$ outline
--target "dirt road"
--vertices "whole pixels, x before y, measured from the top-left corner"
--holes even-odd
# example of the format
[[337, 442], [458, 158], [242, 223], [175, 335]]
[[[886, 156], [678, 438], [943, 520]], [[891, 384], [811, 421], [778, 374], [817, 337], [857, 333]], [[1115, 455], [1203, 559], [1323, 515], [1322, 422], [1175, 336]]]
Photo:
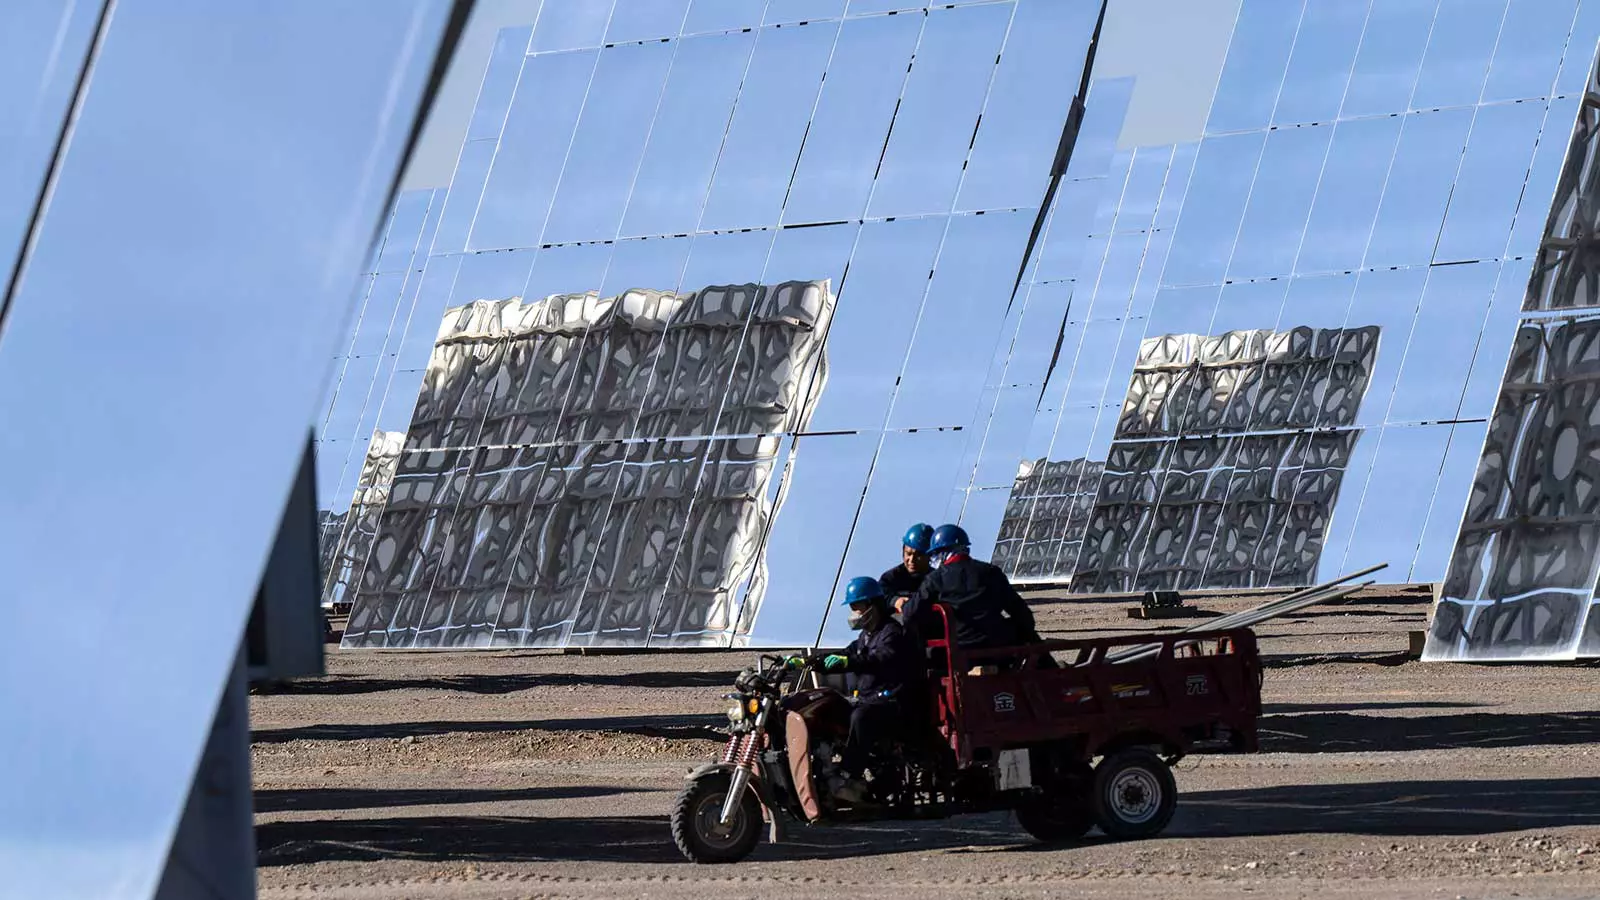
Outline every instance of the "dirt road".
[[[332, 653], [327, 676], [252, 697], [261, 893], [265, 898], [396, 898], [631, 897], [676, 898], [849, 896], [853, 898], [1182, 897], [1592, 897], [1600, 895], [1600, 674], [1596, 667], [1444, 666], [1405, 661], [1406, 631], [1423, 626], [1427, 597], [1366, 598], [1263, 626], [1263, 650], [1268, 656], [1263, 754], [1189, 759], [1179, 764], [1180, 811], [1160, 840], [1044, 849], [1029, 842], [1004, 815], [973, 817], [942, 823], [803, 830], [788, 844], [760, 847], [749, 862], [728, 868], [684, 864], [669, 841], [665, 816], [686, 769], [716, 752], [709, 728], [721, 719], [721, 694], [750, 653], [585, 657], [532, 652], [452, 653]], [[1148, 627], [1124, 618], [1125, 602], [1038, 604], [1046, 633], [1064, 636]], [[1235, 599], [1204, 604], [1227, 612], [1250, 604]]]

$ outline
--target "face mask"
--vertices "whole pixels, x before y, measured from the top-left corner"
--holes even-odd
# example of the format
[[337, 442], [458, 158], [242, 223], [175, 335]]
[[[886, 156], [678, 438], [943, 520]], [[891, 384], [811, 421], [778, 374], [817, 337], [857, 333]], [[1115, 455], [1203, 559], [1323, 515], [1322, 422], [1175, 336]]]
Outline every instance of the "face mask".
[[875, 605], [864, 610], [851, 610], [847, 622], [848, 626], [853, 630], [870, 630], [876, 626], [879, 610]]

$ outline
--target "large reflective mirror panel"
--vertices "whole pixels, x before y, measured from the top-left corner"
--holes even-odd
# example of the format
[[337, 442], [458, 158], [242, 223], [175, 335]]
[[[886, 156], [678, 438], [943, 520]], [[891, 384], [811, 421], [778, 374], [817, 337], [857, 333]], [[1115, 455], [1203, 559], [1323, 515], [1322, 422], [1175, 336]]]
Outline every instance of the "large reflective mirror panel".
[[[21, 897], [149, 897], [154, 892], [254, 599], [350, 300], [350, 289], [389, 201], [452, 10], [449, 1], [347, 5], [301, 2], [244, 5], [168, 0], [115, 3], [20, 0], [0, 5], [0, 277], [8, 284], [0, 326], [0, 484], [0, 558], [7, 623], [16, 637], [0, 655], [0, 728], [0, 894]], [[370, 322], [403, 315], [408, 260], [389, 253], [370, 264], [361, 288]], [[365, 329], [343, 372], [343, 389], [381, 399]], [[402, 201], [399, 229], [420, 233], [429, 207]], [[387, 473], [368, 472], [366, 505], [391, 488]]]
[[[1292, 586], [1384, 561], [1388, 582], [1443, 581], [1473, 485], [1474, 447], [1489, 437], [1523, 301], [1568, 313], [1596, 297], [1580, 246], [1543, 240], [1553, 194], [1583, 180], [1567, 153], [1600, 28], [1575, 0], [1243, 0], [1204, 128], [1178, 142], [1142, 144], [1123, 129], [1139, 88], [1133, 78], [1094, 79], [1069, 166], [1050, 174], [1098, 4], [1068, 0], [973, 3], [670, 4], [682, 17], [619, 1], [606, 24], [541, 22], [502, 33], [450, 183], [400, 197], [372, 271], [320, 436], [330, 603], [353, 603], [348, 647], [805, 644], [838, 636], [826, 608], [842, 579], [889, 568], [907, 524], [958, 520], [1014, 580], [1087, 592]], [[1581, 218], [1576, 198], [1553, 215]]]
[[[839, 578], [897, 562], [897, 536], [913, 521], [971, 520], [987, 507], [989, 547], [1035, 410], [1051, 348], [1032, 345], [1062, 328], [1067, 294], [1018, 285], [1072, 101], [1072, 90], [1100, 10], [1088, 0], [950, 4], [797, 3], [675, 4], [676, 15], [647, 15], [644, 3], [618, 3], [608, 19], [547, 2], [536, 24], [501, 32], [450, 184], [401, 195], [359, 293], [360, 316], [337, 362], [318, 436], [328, 603], [352, 603], [347, 647], [703, 645], [815, 642]], [[1127, 98], [1115, 84], [1093, 96], [1064, 194], [1093, 199], [1106, 178]], [[1073, 269], [1090, 230], [1064, 214], [1043, 245]], [[1027, 370], [1005, 364], [1025, 326]]]
[[1595, 485], [1600, 473], [1600, 447], [1594, 431], [1600, 416], [1600, 396], [1595, 387], [1600, 368], [1600, 306], [1588, 260], [1600, 183], [1596, 181], [1600, 103], [1595, 102], [1598, 68], [1581, 102], [1543, 234], [1521, 297], [1520, 318], [1496, 324], [1514, 330], [1503, 378], [1488, 419], [1486, 435], [1428, 638], [1427, 658], [1484, 660], [1555, 659], [1600, 655], [1600, 614], [1594, 611], [1600, 552]]
[[96, 30], [105, 10], [104, 0], [61, 3], [54, 0], [19, 0], [0, 11], [0, 124], [0, 262], [0, 284], [10, 280], [57, 145], [58, 139], [76, 94]]

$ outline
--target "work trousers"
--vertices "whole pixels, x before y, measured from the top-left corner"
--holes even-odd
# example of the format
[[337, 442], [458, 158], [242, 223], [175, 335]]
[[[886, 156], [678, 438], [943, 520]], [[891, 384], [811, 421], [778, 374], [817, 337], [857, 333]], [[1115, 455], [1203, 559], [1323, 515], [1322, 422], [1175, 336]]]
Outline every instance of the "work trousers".
[[851, 712], [849, 735], [841, 753], [841, 767], [845, 772], [858, 777], [862, 775], [876, 750], [895, 736], [903, 719], [902, 705], [897, 698], [870, 697], [859, 700]]

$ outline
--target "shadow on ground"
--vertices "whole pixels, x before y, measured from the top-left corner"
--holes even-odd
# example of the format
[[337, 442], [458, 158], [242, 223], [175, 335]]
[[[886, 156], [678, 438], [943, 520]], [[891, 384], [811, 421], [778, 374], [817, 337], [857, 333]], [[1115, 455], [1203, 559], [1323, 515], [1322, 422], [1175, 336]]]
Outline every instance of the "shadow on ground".
[[1522, 714], [1469, 713], [1433, 716], [1380, 716], [1331, 711], [1264, 715], [1259, 724], [1263, 752], [1315, 753], [1328, 752], [1370, 752], [1581, 744], [1600, 742], [1600, 713], [1560, 713]]
[[497, 733], [527, 730], [607, 732], [664, 738], [725, 740], [726, 734], [711, 727], [728, 722], [725, 715], [660, 715], [507, 721], [442, 721], [368, 724], [323, 724], [251, 731], [253, 743], [271, 744], [297, 740], [325, 740], [336, 741], [433, 736], [452, 733]]
[[644, 789], [627, 787], [570, 785], [511, 789], [355, 789], [351, 788], [267, 789], [254, 791], [255, 812], [268, 813], [292, 811], [323, 811], [504, 802], [576, 799], [631, 793]]
[[[1600, 713], [1465, 713], [1425, 716], [1364, 715], [1360, 710], [1469, 708], [1473, 705], [1426, 701], [1394, 703], [1269, 704], [1260, 721], [1262, 751], [1291, 753], [1372, 752], [1583, 744], [1600, 742]], [[674, 739], [724, 740], [725, 734], [715, 728], [726, 720], [721, 716], [712, 714], [581, 718], [513, 721], [442, 721], [374, 724], [324, 724], [253, 731], [252, 740], [263, 745], [301, 739], [338, 741], [433, 736], [454, 733], [500, 733], [526, 730], [605, 732]]]
[[1414, 658], [1405, 652], [1379, 652], [1375, 651], [1319, 654], [1279, 654], [1263, 653], [1261, 658], [1263, 669], [1294, 668], [1339, 664], [1374, 665], [1385, 667], [1397, 667], [1413, 662]]
[[[567, 818], [517, 818], [501, 816], [466, 816], [318, 821], [273, 822], [256, 826], [258, 863], [263, 866], [346, 860], [408, 859], [433, 861], [588, 862], [672, 863], [685, 861], [672, 842], [665, 816], [622, 816]], [[993, 814], [938, 823], [889, 823], [803, 830], [781, 845], [761, 843], [754, 859], [826, 859], [977, 845], [1006, 845], [1020, 839], [1007, 816]]]
[[1175, 836], [1340, 833], [1391, 836], [1414, 835], [1467, 835], [1579, 825], [1600, 825], [1600, 778], [1465, 781], [1445, 780], [1274, 787], [1265, 789], [1201, 792], [1180, 799], [1180, 811], [1168, 833]]
[[[1600, 778], [1478, 781], [1426, 781], [1278, 787], [1248, 790], [1201, 792], [1184, 796], [1166, 837], [1207, 838], [1305, 834], [1359, 834], [1381, 836], [1471, 835], [1600, 823]], [[256, 828], [259, 862], [263, 866], [343, 860], [405, 859], [435, 861], [680, 863], [682, 859], [671, 843], [665, 817], [517, 818], [501, 816], [462, 816], [263, 823]], [[1003, 813], [938, 821], [798, 830], [786, 844], [759, 846], [755, 859], [822, 859], [936, 850], [952, 852], [981, 849], [1027, 852], [1048, 849], [1028, 842]]]
[[506, 694], [536, 688], [576, 686], [608, 686], [650, 688], [722, 687], [731, 685], [739, 670], [719, 670], [712, 671], [633, 672], [622, 674], [586, 674], [564, 673], [479, 675], [460, 675], [402, 678], [336, 676], [300, 679], [255, 687], [255, 693], [266, 695], [354, 695], [402, 690], [438, 690], [490, 695]]
[[1365, 710], [1396, 709], [1458, 709], [1481, 708], [1485, 704], [1451, 701], [1425, 701], [1397, 700], [1393, 701], [1362, 701], [1325, 703], [1275, 702], [1263, 704], [1263, 710], [1266, 715], [1295, 714], [1319, 712], [1353, 712]]

